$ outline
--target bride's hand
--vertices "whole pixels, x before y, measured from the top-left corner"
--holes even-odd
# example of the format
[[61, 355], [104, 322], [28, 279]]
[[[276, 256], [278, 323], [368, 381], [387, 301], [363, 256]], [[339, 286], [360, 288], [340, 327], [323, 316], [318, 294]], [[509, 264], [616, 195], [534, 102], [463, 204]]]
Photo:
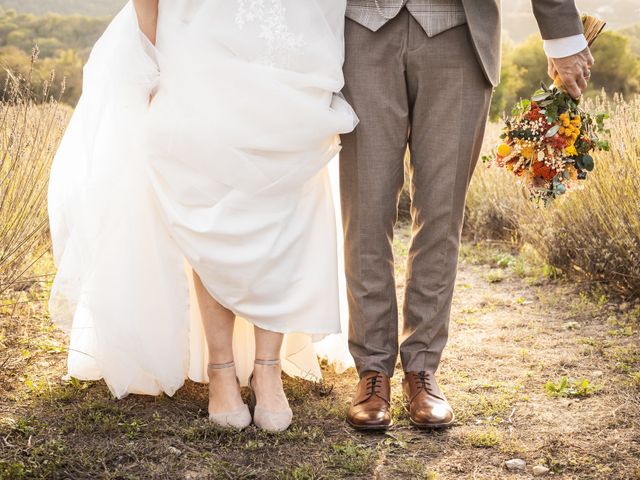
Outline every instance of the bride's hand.
[[158, 14], [158, 0], [133, 0], [134, 5], [138, 20], [139, 27], [142, 32], [154, 46], [156, 41]]

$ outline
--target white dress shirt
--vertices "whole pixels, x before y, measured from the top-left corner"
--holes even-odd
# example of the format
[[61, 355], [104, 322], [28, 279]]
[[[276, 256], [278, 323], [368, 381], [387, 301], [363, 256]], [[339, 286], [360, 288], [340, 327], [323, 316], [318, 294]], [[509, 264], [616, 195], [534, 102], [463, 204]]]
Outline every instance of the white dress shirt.
[[546, 40], [544, 42], [544, 51], [549, 58], [562, 58], [570, 56], [580, 52], [586, 48], [588, 44], [584, 34], [580, 34], [556, 39]]

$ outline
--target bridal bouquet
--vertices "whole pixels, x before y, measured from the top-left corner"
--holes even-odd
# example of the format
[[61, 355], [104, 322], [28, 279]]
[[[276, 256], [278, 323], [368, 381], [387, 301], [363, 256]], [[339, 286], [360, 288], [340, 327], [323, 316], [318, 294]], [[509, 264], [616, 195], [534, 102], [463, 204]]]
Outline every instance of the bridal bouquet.
[[[599, 138], [599, 134], [606, 132], [604, 121], [609, 117], [605, 113], [592, 115], [579, 108], [579, 100], [575, 100], [563, 90], [560, 81], [557, 77], [553, 85], [548, 87], [543, 84], [529, 99], [522, 100], [514, 106], [511, 117], [505, 118], [505, 126], [501, 137], [502, 141], [492, 156], [483, 158], [486, 162], [508, 170], [525, 185], [532, 199], [543, 201], [545, 205], [550, 201], [576, 187], [578, 182], [587, 178], [587, 173], [592, 171], [595, 166], [591, 152], [598, 150], [609, 150], [608, 142]], [[604, 22], [586, 15], [583, 19], [587, 39], [590, 46], [604, 27]]]

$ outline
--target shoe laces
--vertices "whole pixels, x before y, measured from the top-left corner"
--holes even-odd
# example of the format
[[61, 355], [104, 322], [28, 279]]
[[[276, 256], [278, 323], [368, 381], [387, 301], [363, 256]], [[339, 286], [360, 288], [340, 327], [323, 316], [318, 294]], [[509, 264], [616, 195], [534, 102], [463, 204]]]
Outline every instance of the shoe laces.
[[427, 371], [420, 371], [414, 376], [416, 385], [418, 391], [423, 390], [427, 392], [427, 393], [431, 393], [431, 388], [432, 386], [430, 382], [430, 377]]
[[380, 389], [382, 385], [382, 377], [379, 373], [375, 375], [368, 378], [366, 385], [368, 395], [380, 394]]

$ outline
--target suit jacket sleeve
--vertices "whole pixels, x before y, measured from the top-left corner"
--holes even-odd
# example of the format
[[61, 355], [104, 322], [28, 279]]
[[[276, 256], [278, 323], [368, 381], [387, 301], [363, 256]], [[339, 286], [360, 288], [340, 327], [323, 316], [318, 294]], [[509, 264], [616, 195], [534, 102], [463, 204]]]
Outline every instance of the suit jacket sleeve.
[[582, 34], [583, 32], [583, 27], [580, 15], [575, 4], [575, 0], [531, 0], [535, 16], [543, 39], [548, 40], [562, 38]]

